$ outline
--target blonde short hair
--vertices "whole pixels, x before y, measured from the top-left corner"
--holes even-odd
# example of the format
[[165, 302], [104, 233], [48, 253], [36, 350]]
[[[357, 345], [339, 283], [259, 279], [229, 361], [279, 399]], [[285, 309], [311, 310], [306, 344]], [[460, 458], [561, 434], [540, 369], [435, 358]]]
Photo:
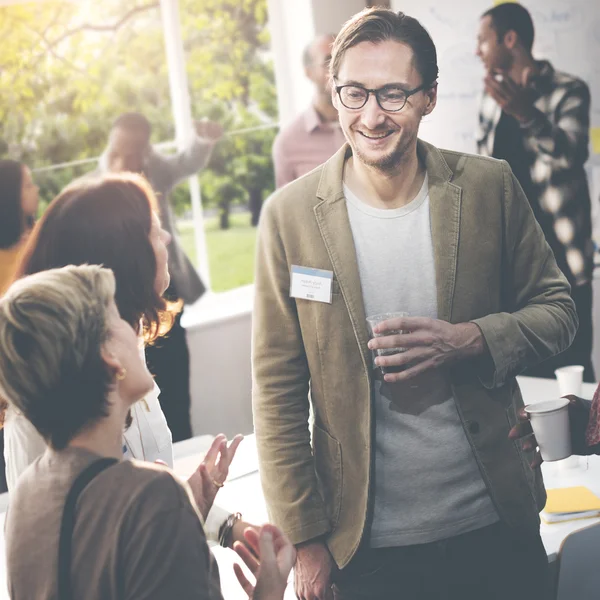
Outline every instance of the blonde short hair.
[[115, 281], [112, 271], [95, 265], [65, 267], [41, 272], [22, 278], [14, 283], [0, 300], [0, 394], [26, 416], [50, 445], [57, 449], [64, 448], [72, 438], [88, 424], [107, 414], [107, 397], [113, 378], [101, 356], [101, 349], [108, 337], [107, 309], [115, 293]]

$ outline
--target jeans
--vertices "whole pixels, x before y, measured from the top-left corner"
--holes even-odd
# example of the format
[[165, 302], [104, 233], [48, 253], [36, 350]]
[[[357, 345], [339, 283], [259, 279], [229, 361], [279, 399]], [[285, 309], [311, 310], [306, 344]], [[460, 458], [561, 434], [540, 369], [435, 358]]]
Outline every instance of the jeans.
[[413, 546], [375, 549], [361, 548], [348, 565], [334, 577], [334, 598], [338, 600], [548, 600], [550, 592], [548, 558], [538, 533], [518, 532], [499, 522], [488, 527], [436, 542]]

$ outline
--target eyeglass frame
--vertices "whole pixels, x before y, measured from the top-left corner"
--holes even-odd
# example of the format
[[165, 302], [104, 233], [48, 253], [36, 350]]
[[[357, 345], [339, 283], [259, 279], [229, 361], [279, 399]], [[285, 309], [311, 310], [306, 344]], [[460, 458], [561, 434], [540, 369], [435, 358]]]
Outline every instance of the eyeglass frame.
[[[387, 88], [394, 87], [393, 85], [388, 85], [373, 89], [369, 89], [357, 84], [345, 84], [334, 88], [339, 98], [342, 105], [349, 110], [360, 110], [365, 107], [369, 100], [371, 93], [375, 96], [377, 104], [383, 111], [395, 113], [400, 111], [405, 107], [409, 97], [419, 92], [433, 87], [434, 83], [424, 84], [411, 90], [404, 90], [399, 86], [395, 86], [402, 90], [405, 95], [405, 99], [404, 103], [400, 108], [391, 110], [384, 108], [381, 104], [379, 97], [379, 92]], [[359, 107], [348, 107], [342, 100], [340, 92], [344, 87], [352, 87], [364, 90], [367, 94], [364, 103]]]

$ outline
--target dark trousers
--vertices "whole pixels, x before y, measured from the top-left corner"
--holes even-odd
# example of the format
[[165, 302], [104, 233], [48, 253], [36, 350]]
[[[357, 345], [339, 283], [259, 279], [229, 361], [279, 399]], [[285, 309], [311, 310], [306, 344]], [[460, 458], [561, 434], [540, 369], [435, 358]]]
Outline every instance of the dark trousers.
[[159, 398], [160, 403], [173, 437], [173, 442], [190, 438], [192, 434], [190, 416], [190, 378], [189, 355], [185, 331], [180, 323], [181, 314], [178, 314], [173, 327], [167, 335], [156, 340], [154, 344], [146, 348], [146, 358], [148, 367], [161, 391]]
[[549, 600], [549, 574], [548, 559], [539, 534], [518, 532], [500, 522], [478, 530], [437, 542], [413, 546], [377, 549], [364, 548], [359, 550], [348, 566], [337, 574], [334, 589], [335, 600]]
[[554, 378], [554, 370], [560, 367], [571, 365], [584, 365], [583, 381], [591, 383], [596, 382], [592, 360], [593, 329], [592, 322], [592, 314], [593, 296], [592, 283], [582, 285], [572, 288], [571, 295], [574, 301], [579, 319], [579, 327], [572, 345], [568, 349], [556, 356], [551, 358], [532, 368], [527, 369], [523, 374], [528, 376]]

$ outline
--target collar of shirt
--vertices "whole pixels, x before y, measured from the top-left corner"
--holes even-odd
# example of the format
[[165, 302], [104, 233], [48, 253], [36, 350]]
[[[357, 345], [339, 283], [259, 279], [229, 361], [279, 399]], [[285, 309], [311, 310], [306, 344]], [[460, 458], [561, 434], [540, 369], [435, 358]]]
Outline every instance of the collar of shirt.
[[333, 122], [323, 122], [320, 115], [313, 105], [311, 104], [304, 113], [304, 121], [306, 132], [310, 134], [317, 130], [328, 131], [332, 131], [337, 124], [337, 121]]
[[548, 61], [543, 60], [541, 61], [536, 61], [538, 71], [536, 75], [532, 76], [531, 80], [531, 84], [534, 90], [540, 95], [544, 95], [552, 91], [553, 87], [554, 69]]

